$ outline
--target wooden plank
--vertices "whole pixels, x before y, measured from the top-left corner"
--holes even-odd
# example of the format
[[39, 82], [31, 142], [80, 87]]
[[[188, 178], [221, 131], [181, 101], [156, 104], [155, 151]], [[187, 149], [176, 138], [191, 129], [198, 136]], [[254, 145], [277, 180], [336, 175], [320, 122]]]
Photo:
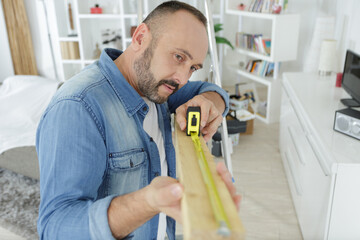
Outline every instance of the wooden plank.
[[191, 137], [187, 136], [185, 132], [181, 131], [176, 123], [175, 132], [175, 136], [174, 143], [175, 143], [177, 167], [179, 179], [184, 187], [184, 194], [181, 205], [182, 209], [184, 240], [197, 239], [197, 240], [238, 239], [245, 239], [245, 231], [240, 219], [235, 205], [223, 181], [216, 171], [216, 166], [212, 156], [202, 136], [200, 139], [201, 143], [212, 174], [226, 213], [229, 219], [232, 236], [225, 238], [216, 234], [217, 228], [217, 224], [214, 217], [205, 185], [202, 178], [195, 149]]
[[23, 0], [2, 0], [3, 10], [7, 29], [10, 48], [11, 52], [14, 71], [16, 75], [38, 75], [30, 31], [26, 12]]

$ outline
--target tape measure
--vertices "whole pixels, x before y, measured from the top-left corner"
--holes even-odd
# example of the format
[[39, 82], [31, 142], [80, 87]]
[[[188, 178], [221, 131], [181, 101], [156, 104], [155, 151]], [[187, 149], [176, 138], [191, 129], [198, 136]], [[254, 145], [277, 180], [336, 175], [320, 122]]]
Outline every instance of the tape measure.
[[217, 233], [223, 236], [230, 236], [230, 226], [229, 221], [224, 210], [224, 208], [217, 189], [211, 172], [203, 150], [201, 144], [199, 136], [200, 134], [200, 127], [201, 111], [200, 107], [188, 107], [187, 112], [187, 127], [186, 132], [188, 136], [191, 136], [196, 152], [203, 179], [206, 186], [215, 219], [218, 224], [218, 228]]

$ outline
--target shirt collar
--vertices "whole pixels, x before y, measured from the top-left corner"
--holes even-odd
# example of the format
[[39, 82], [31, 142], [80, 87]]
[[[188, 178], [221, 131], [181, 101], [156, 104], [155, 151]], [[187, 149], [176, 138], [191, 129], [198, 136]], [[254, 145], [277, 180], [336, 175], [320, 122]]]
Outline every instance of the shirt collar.
[[141, 109], [145, 115], [148, 109], [144, 109], [145, 102], [131, 85], [127, 81], [114, 62], [114, 60], [120, 56], [123, 52], [119, 50], [107, 48], [102, 51], [99, 61], [99, 66], [100, 70], [104, 75], [114, 90], [116, 94], [124, 106], [130, 117], [131, 116]]

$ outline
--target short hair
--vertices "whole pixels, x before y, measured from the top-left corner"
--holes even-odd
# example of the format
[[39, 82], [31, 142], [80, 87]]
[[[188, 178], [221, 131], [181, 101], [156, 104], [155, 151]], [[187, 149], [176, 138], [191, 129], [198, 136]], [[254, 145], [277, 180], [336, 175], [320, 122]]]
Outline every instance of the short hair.
[[161, 24], [161, 22], [156, 20], [160, 20], [160, 18], [172, 13], [174, 13], [181, 10], [184, 10], [190, 13], [202, 23], [205, 27], [206, 29], [207, 24], [207, 20], [206, 18], [199, 10], [192, 6], [186, 3], [177, 1], [168, 1], [159, 5], [151, 12], [149, 14], [143, 21], [148, 27], [152, 33], [153, 38], [156, 40], [160, 32], [160, 28], [159, 24]]

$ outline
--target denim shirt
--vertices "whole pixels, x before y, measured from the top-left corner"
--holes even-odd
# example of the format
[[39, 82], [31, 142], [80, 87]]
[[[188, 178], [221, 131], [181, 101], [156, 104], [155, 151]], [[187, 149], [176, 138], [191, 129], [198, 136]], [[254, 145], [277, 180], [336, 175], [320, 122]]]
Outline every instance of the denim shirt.
[[[87, 67], [63, 85], [54, 96], [40, 121], [37, 132], [36, 144], [40, 167], [40, 187], [41, 199], [38, 223], [38, 232], [41, 239], [114, 239], [109, 226], [107, 211], [110, 203], [114, 197], [136, 191], [146, 186], [156, 177], [160, 175], [161, 170], [158, 150], [155, 143], [143, 128], [143, 121], [148, 111], [148, 106], [136, 91], [130, 86], [113, 61], [123, 52], [113, 49], [107, 49], [102, 52], [100, 60]], [[157, 105], [159, 124], [164, 140], [169, 177], [175, 177], [175, 152], [172, 142], [170, 115], [179, 106], [200, 93], [208, 91], [216, 91], [222, 96], [226, 103], [225, 115], [228, 108], [228, 97], [227, 93], [215, 85], [203, 82], [189, 82], [170, 97], [166, 103]], [[158, 214], [127, 236], [126, 239], [157, 239]], [[175, 221], [167, 216], [167, 233], [170, 240], [175, 238]]]

